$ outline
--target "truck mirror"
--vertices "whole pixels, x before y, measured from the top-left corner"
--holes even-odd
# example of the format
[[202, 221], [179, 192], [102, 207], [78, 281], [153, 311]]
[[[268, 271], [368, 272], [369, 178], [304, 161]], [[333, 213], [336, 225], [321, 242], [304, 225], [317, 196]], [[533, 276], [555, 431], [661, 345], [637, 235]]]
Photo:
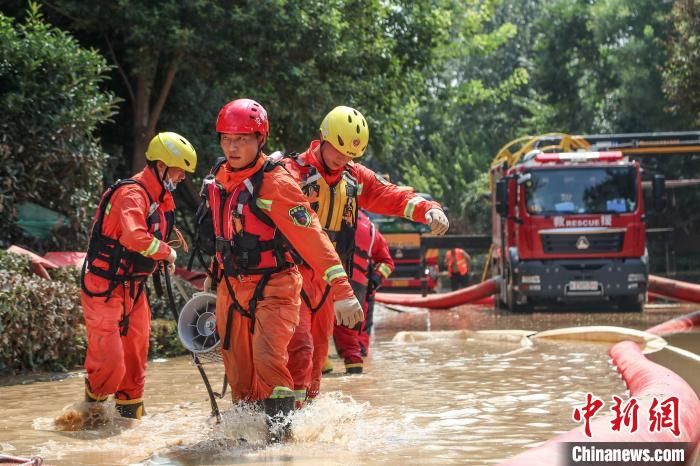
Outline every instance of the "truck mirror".
[[652, 189], [653, 205], [656, 210], [663, 210], [666, 206], [666, 190], [665, 179], [664, 175], [657, 174], [653, 176], [652, 183]]
[[508, 213], [508, 188], [507, 179], [500, 179], [496, 184], [495, 200], [496, 204], [496, 212], [502, 217], [506, 217]]

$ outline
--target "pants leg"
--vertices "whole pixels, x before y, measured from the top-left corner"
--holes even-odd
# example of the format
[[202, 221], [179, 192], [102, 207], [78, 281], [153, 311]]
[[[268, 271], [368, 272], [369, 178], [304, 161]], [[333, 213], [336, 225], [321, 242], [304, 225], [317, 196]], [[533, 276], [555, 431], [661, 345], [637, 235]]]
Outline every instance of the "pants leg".
[[313, 343], [311, 335], [311, 327], [312, 313], [306, 304], [302, 301], [300, 308], [299, 323], [297, 326], [288, 346], [288, 367], [293, 379], [294, 389], [305, 392], [310, 382], [311, 369], [312, 365]]
[[[126, 372], [126, 366], [124, 360], [124, 351], [120, 335], [119, 326], [124, 311], [123, 290], [119, 288], [114, 290], [109, 300], [104, 297], [90, 297], [81, 291], [81, 301], [88, 339], [85, 366], [90, 390], [94, 395], [101, 397], [115, 393]], [[88, 289], [99, 290], [106, 289], [107, 282], [88, 273], [85, 278]]]
[[121, 339], [124, 355], [125, 373], [119, 384], [116, 397], [121, 399], [134, 400], [141, 399], [143, 395], [148, 356], [151, 316], [144, 290], [133, 304], [131, 311], [128, 315], [129, 320], [127, 333]]
[[263, 291], [263, 300], [258, 303], [255, 331], [252, 337], [252, 347], [253, 365], [256, 374], [253, 395], [253, 399], [262, 399], [269, 398], [274, 390], [282, 387], [288, 389], [290, 394], [294, 387], [294, 381], [288, 366], [288, 347], [299, 322], [300, 302], [299, 294], [301, 289], [302, 280], [300, 274], [294, 269], [275, 274]]
[[365, 320], [363, 324], [363, 330], [359, 336], [360, 347], [362, 356], [367, 357], [369, 353], [370, 342], [373, 324], [373, 317], [375, 300], [374, 295], [368, 296], [365, 308]]
[[346, 364], [362, 364], [362, 358], [360, 344], [360, 331], [335, 324], [333, 325], [333, 336], [336, 348], [340, 357], [344, 360]]
[[[301, 285], [301, 278], [296, 268], [273, 275], [263, 291], [263, 299], [258, 301], [256, 312], [256, 322], [254, 333], [250, 333], [250, 319], [235, 311], [229, 323], [231, 335], [230, 348], [222, 351], [225, 368], [234, 401], [240, 400], [251, 401], [268, 398], [275, 387], [285, 387], [291, 390], [293, 385], [292, 377], [287, 367], [287, 349], [299, 319], [299, 292]], [[229, 307], [232, 301], [226, 286], [223, 282], [217, 289], [217, 330], [221, 339], [225, 339]], [[230, 281], [237, 300], [246, 310], [257, 284], [257, 278], [253, 281], [240, 281], [234, 278]]]
[[460, 288], [461, 276], [458, 274], [451, 274], [450, 277], [451, 290], [454, 291], [458, 290]]
[[328, 299], [323, 305], [312, 317], [311, 328], [311, 332], [313, 340], [313, 349], [311, 379], [308, 392], [306, 397], [313, 398], [319, 395], [322, 370], [325, 361], [328, 355], [329, 345], [329, 340], [333, 331], [334, 318], [333, 301]]
[[[305, 398], [307, 389], [311, 381], [312, 359], [314, 346], [311, 332], [312, 312], [305, 302], [301, 299], [299, 321], [288, 347], [289, 362], [287, 366], [292, 376], [294, 384], [294, 389], [301, 401]], [[312, 269], [303, 265], [299, 270], [303, 281], [302, 286], [312, 305], [316, 306], [322, 298], [325, 285], [323, 281], [318, 279]]]

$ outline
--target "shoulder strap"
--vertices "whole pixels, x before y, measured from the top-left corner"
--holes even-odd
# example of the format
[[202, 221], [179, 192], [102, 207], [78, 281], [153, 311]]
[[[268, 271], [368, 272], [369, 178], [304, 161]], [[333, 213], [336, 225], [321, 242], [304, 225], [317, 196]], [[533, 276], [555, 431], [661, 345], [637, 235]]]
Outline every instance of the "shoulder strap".
[[105, 209], [117, 189], [123, 186], [135, 184], [141, 187], [146, 194], [149, 201], [149, 211], [147, 215], [147, 219], [152, 214], [151, 210], [154, 203], [150, 194], [143, 183], [131, 178], [126, 179], [120, 179], [118, 180], [108, 188], [98, 207], [99, 214], [95, 222], [94, 231], [101, 234], [104, 217], [106, 213]]
[[220, 169], [226, 161], [226, 157], [220, 157], [218, 158], [217, 158], [209, 174], [216, 175]]

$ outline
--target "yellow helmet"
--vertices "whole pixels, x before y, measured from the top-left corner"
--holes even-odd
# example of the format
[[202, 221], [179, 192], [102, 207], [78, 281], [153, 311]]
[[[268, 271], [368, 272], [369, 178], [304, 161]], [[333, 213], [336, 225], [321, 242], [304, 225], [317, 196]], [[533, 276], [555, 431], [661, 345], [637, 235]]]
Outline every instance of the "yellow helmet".
[[361, 113], [353, 108], [345, 106], [338, 106], [329, 112], [321, 123], [320, 129], [322, 141], [327, 141], [336, 149], [343, 154], [350, 157], [355, 158], [362, 156], [367, 147], [369, 139], [369, 130], [367, 122]]
[[153, 137], [145, 154], [148, 161], [155, 161], [159, 160], [169, 167], [180, 168], [187, 172], [194, 173], [197, 161], [197, 155], [195, 149], [188, 140], [176, 133], [172, 132], [162, 132]]

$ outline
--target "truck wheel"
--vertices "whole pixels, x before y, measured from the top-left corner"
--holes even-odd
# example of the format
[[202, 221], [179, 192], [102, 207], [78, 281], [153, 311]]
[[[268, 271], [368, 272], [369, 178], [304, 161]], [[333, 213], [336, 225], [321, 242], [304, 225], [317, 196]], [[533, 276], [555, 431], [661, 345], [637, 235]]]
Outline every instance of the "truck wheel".
[[644, 307], [643, 303], [639, 301], [638, 297], [635, 295], [631, 296], [627, 296], [621, 297], [617, 299], [617, 304], [618, 310], [625, 312], [642, 312]]

